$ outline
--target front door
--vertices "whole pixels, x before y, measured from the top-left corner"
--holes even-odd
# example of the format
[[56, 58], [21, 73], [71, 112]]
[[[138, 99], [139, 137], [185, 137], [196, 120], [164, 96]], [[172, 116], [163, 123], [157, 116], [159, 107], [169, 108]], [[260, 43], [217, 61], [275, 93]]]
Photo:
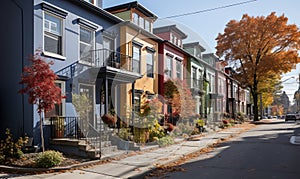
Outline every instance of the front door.
[[89, 109], [85, 117], [86, 119], [89, 123], [88, 127], [90, 125], [94, 127], [95, 126], [94, 109], [94, 103], [95, 105], [94, 96], [94, 85], [82, 84], [80, 84], [79, 87], [79, 91], [80, 95], [86, 95], [88, 97], [89, 101]]

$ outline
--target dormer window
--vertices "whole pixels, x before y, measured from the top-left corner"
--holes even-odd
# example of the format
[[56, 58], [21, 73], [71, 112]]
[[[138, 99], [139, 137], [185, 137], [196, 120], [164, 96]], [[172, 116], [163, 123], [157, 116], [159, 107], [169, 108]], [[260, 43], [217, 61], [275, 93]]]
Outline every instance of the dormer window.
[[137, 13], [133, 13], [132, 22], [142, 28], [150, 32], [152, 32], [151, 23], [150, 21], [142, 17], [138, 14]]

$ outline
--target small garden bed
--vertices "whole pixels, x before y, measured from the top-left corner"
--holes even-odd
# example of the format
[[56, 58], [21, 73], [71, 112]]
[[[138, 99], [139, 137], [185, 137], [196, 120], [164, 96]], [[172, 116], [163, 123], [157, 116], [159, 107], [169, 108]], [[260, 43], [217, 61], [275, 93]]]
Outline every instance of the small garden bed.
[[[5, 163], [5, 165], [10, 166], [28, 168], [39, 168], [36, 166], [36, 162], [35, 162], [39, 154], [40, 153], [25, 153], [21, 158], [17, 159], [13, 159], [12, 161]], [[88, 159], [81, 158], [74, 156], [64, 156], [62, 163], [55, 167], [64, 167], [77, 164], [88, 161]]]

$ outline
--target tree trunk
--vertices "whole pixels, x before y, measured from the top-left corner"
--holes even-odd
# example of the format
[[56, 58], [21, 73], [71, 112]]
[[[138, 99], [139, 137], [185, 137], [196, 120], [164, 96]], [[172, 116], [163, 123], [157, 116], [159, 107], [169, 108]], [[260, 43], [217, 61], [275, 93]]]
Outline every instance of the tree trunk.
[[39, 113], [40, 119], [40, 133], [41, 141], [42, 145], [41, 143], [42, 148], [42, 152], [46, 151], [45, 150], [44, 144], [43, 129], [43, 120], [42, 113]]
[[258, 117], [258, 96], [257, 92], [253, 91], [255, 92], [252, 92], [252, 94], [254, 106], [253, 113], [254, 111], [254, 121], [258, 121], [259, 120]]

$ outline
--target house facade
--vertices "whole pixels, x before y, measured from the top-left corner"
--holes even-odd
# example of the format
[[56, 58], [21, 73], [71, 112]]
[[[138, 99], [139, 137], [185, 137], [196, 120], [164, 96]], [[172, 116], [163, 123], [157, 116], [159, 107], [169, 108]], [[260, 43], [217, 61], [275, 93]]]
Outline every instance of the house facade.
[[208, 110], [207, 110], [209, 103], [208, 99], [206, 97], [208, 94], [209, 83], [206, 77], [206, 69], [207, 63], [203, 61], [202, 54], [205, 50], [205, 48], [201, 46], [199, 42], [193, 42], [191, 43], [187, 43], [183, 44], [183, 48], [189, 53], [188, 60], [187, 68], [189, 76], [190, 79], [188, 84], [190, 87], [196, 101], [196, 113], [201, 115], [202, 118], [207, 118]]
[[[123, 102], [127, 106], [122, 109], [121, 114], [125, 114], [127, 109], [129, 107], [137, 113], [142, 112], [140, 108], [143, 104], [143, 100], [151, 99], [158, 94], [158, 44], [161, 39], [156, 36], [152, 33], [153, 29], [153, 22], [157, 19], [156, 15], [137, 2], [136, 1], [104, 9], [107, 11], [119, 17], [125, 21], [120, 24], [120, 52], [127, 55], [132, 57], [132, 65], [133, 71], [141, 75], [141, 78], [137, 79], [133, 84], [122, 85], [121, 91], [123, 91], [123, 95], [120, 97]], [[127, 66], [128, 64], [123, 64], [120, 66]]]
[[100, 117], [112, 111], [119, 111], [121, 100], [116, 96], [120, 96], [120, 86], [124, 84], [131, 84], [140, 77], [139, 73], [133, 71], [132, 66], [125, 68], [120, 68], [120, 63], [132, 63], [131, 58], [125, 55], [120, 53], [118, 47], [120, 43], [119, 34], [120, 30], [118, 24], [124, 21], [123, 20], [107, 12], [102, 9], [100, 1], [94, 2], [70, 0], [71, 1], [48, 1], [36, 0], [34, 6], [35, 6], [34, 17], [34, 34], [35, 38], [34, 45], [35, 49], [42, 49], [42, 55], [54, 62], [52, 68], [60, 77], [57, 83], [61, 88], [66, 97], [62, 104], [49, 113], [46, 113], [46, 118], [53, 116], [61, 116], [72, 117], [81, 115], [80, 106], [74, 102], [74, 98], [78, 95], [87, 97], [89, 101], [89, 108], [84, 117], [89, 122], [85, 126], [85, 130], [89, 130], [89, 126], [96, 129], [100, 128]]
[[[159, 68], [158, 66], [159, 82], [158, 84], [159, 88], [159, 94], [164, 97], [164, 82], [170, 80], [174, 81], [178, 80], [182, 83], [187, 83], [187, 60], [188, 52], [184, 51], [182, 41], [188, 36], [173, 24], [169, 26], [165, 26], [156, 28], [153, 31], [153, 33], [163, 39], [163, 41], [159, 43]], [[174, 111], [171, 104], [166, 104], [164, 107], [164, 114], [172, 114]]]

